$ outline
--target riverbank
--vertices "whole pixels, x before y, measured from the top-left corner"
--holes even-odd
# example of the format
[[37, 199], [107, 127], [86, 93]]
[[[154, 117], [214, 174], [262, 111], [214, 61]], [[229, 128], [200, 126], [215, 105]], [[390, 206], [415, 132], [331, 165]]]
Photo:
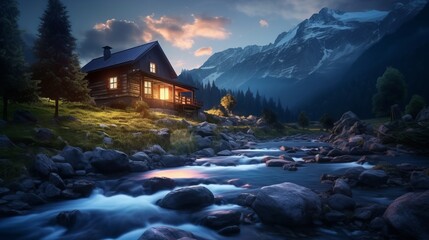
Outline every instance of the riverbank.
[[[299, 135], [277, 138], [270, 141], [260, 141], [250, 132], [230, 131], [226, 128], [219, 129], [219, 125], [206, 122], [192, 124], [186, 128], [196, 141], [194, 152], [184, 155], [172, 154], [159, 145], [153, 145], [129, 155], [117, 150], [101, 148], [85, 151], [77, 147], [67, 146], [55, 155], [37, 154], [29, 173], [11, 183], [2, 183], [0, 209], [4, 220], [0, 225], [1, 235], [15, 239], [85, 239], [89, 238], [150, 239], [154, 237], [177, 236], [199, 239], [217, 239], [227, 237], [233, 239], [273, 239], [293, 238], [326, 239], [362, 238], [369, 239], [398, 238], [403, 235], [419, 238], [427, 233], [424, 227], [416, 232], [407, 232], [407, 222], [425, 223], [427, 215], [421, 215], [412, 211], [425, 206], [429, 188], [428, 159], [417, 155], [407, 149], [382, 144], [378, 138], [371, 133], [370, 128], [351, 113], [347, 113], [336, 123], [332, 136]], [[165, 138], [169, 136], [167, 130], [158, 129], [156, 133]], [[405, 216], [394, 210], [404, 208], [413, 214]], [[214, 142], [225, 149], [212, 148]]]

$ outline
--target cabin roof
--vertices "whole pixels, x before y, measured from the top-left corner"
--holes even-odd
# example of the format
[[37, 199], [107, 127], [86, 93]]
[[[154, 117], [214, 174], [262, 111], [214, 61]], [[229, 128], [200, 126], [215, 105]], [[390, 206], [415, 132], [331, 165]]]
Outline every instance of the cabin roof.
[[91, 72], [107, 68], [130, 63], [134, 62], [147, 53], [154, 47], [159, 45], [158, 41], [147, 43], [142, 45], [131, 48], [113, 53], [111, 55], [106, 61], [103, 56], [93, 59], [82, 68], [82, 72]]

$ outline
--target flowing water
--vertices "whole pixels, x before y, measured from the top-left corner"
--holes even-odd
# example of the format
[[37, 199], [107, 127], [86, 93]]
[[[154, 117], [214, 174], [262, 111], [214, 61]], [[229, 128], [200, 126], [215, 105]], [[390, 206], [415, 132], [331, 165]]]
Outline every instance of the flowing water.
[[[306, 229], [288, 229], [260, 224], [246, 225], [242, 223], [240, 234], [230, 237], [224, 237], [219, 235], [214, 231], [199, 225], [198, 221], [205, 212], [216, 210], [235, 209], [247, 212], [245, 208], [233, 204], [213, 205], [197, 211], [181, 211], [162, 209], [155, 203], [170, 191], [162, 191], [147, 195], [130, 196], [116, 192], [107, 194], [107, 190], [97, 189], [90, 197], [76, 200], [64, 201], [44, 205], [34, 209], [28, 215], [0, 219], [0, 239], [138, 239], [146, 229], [155, 226], [171, 226], [192, 232], [196, 235], [208, 239], [343, 239], [353, 239], [355, 232], [349, 232], [340, 228], [329, 229], [317, 227]], [[320, 177], [323, 173], [336, 174], [341, 174], [348, 168], [361, 165], [354, 163], [316, 164], [305, 164], [295, 172], [286, 171], [277, 167], [268, 168], [260, 161], [267, 156], [278, 156], [285, 153], [278, 150], [281, 145], [299, 147], [304, 150], [326, 145], [325, 143], [313, 141], [289, 141], [285, 142], [268, 142], [255, 144], [251, 149], [238, 150], [234, 151], [235, 156], [206, 158], [198, 159], [196, 166], [188, 166], [170, 169], [158, 170], [124, 176], [121, 181], [137, 182], [150, 177], [168, 177], [176, 180], [179, 185], [201, 185], [207, 187], [216, 196], [221, 196], [225, 199], [232, 199], [242, 192], [251, 192], [260, 187], [285, 182], [292, 182], [310, 188], [317, 192], [321, 192], [330, 188], [331, 184], [324, 184], [320, 182]], [[385, 204], [389, 204], [392, 200], [406, 192], [404, 188], [389, 188], [373, 190], [354, 188], [353, 192], [354, 198], [360, 202], [373, 202]], [[72, 228], [68, 229], [56, 224], [55, 219], [57, 214], [62, 211], [69, 211], [78, 209], [82, 214]], [[428, 161], [427, 159], [408, 156], [394, 158], [385, 161], [406, 162], [421, 164]], [[291, 155], [296, 161], [300, 161], [305, 151], [299, 151]], [[373, 166], [363, 165], [368, 168]]]

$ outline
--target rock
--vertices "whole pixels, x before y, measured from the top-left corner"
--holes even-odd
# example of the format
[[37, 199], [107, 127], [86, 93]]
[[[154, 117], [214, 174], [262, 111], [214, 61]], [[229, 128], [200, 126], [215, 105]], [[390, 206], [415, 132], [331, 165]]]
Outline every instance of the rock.
[[172, 189], [176, 187], [176, 184], [174, 180], [169, 178], [163, 177], [152, 177], [154, 178], [145, 179], [142, 184], [144, 189], [148, 192], [150, 193], [154, 193], [161, 190]]
[[331, 157], [327, 157], [320, 155], [322, 154], [317, 154], [315, 157], [315, 161], [319, 163], [330, 163], [332, 159]]
[[282, 167], [286, 164], [288, 164], [292, 162], [280, 159], [271, 159], [265, 162], [265, 163], [267, 167]]
[[429, 220], [429, 211], [426, 210], [429, 209], [429, 190], [424, 192], [412, 193], [408, 193], [401, 196], [393, 201], [388, 207], [383, 216], [383, 217], [391, 227], [392, 227], [398, 232], [405, 237], [411, 237], [415, 239], [429, 239], [429, 230], [428, 226]]
[[89, 167], [89, 159], [86, 159], [81, 149], [76, 147], [70, 146], [65, 146], [59, 155], [60, 155], [65, 158], [64, 159], [64, 160], [72, 165], [74, 169], [79, 170], [86, 169], [88, 165]]
[[150, 169], [147, 163], [148, 162], [142, 161], [129, 161], [129, 170], [132, 172], [142, 172], [146, 171]]
[[110, 137], [103, 137], [103, 144], [108, 145], [112, 145], [113, 143], [113, 139]]
[[234, 154], [229, 150], [224, 150], [219, 152], [216, 154], [219, 156], [230, 156]]
[[77, 193], [84, 195], [82, 196], [87, 196], [91, 194], [92, 191], [95, 187], [95, 183], [91, 181], [87, 180], [78, 180], [73, 183], [72, 190]]
[[8, 149], [16, 147], [16, 145], [5, 135], [0, 135], [0, 149]]
[[429, 121], [429, 107], [425, 107], [427, 108], [422, 109], [418, 114], [416, 118], [416, 121], [419, 122], [425, 122]]
[[154, 122], [156, 123], [156, 124], [161, 126], [172, 127], [176, 126], [181, 123], [179, 121], [167, 118], [163, 118], [161, 119], [160, 119]]
[[42, 197], [33, 193], [25, 193], [22, 198], [22, 200], [29, 204], [29, 205], [33, 206], [45, 204], [46, 202]]
[[256, 198], [256, 196], [252, 194], [248, 193], [243, 193], [239, 194], [235, 201], [236, 204], [242, 206], [246, 207], [250, 207], [252, 205]]
[[191, 233], [180, 229], [164, 226], [155, 226], [157, 227], [152, 227], [145, 231], [142, 236], [140, 236], [138, 240], [173, 240], [185, 238], [195, 239], [195, 236]]
[[58, 154], [53, 156], [52, 155], [51, 160], [54, 161], [56, 163], [63, 163], [65, 162], [65, 158], [62, 156]]
[[343, 213], [335, 210], [331, 210], [325, 214], [325, 218], [327, 222], [334, 223], [344, 221], [346, 219], [346, 215]]
[[13, 122], [17, 123], [21, 123], [28, 124], [26, 123], [33, 124], [37, 123], [38, 120], [37, 119], [31, 112], [24, 110], [16, 110], [13, 114]]
[[371, 230], [378, 231], [382, 230], [386, 228], [386, 223], [382, 217], [376, 217], [370, 222], [369, 227]]
[[254, 131], [250, 128], [245, 132], [248, 134], [249, 134], [253, 135], [254, 133]]
[[342, 133], [344, 130], [348, 129], [354, 125], [355, 123], [359, 121], [359, 119], [357, 116], [357, 115], [350, 111], [349, 111], [345, 113], [344, 113], [340, 119], [340, 120], [334, 123], [333, 133], [337, 135]]
[[364, 140], [362, 136], [353, 136], [349, 138], [348, 141], [351, 147], [352, 146], [362, 146], [364, 144]]
[[228, 226], [223, 228], [219, 230], [218, 229], [218, 234], [226, 236], [234, 235], [240, 233], [240, 229], [239, 226], [235, 225], [231, 226]]
[[276, 224], [288, 226], [296, 226], [309, 224], [320, 216], [321, 212], [321, 201], [317, 194], [307, 188], [288, 182], [262, 187], [256, 196], [255, 200], [251, 206], [264, 223], [272, 224]]
[[356, 208], [354, 212], [354, 218], [363, 221], [367, 221], [375, 217], [382, 216], [383, 213], [385, 212], [386, 208], [384, 205], [374, 204], [371, 205], [357, 208]]
[[382, 144], [378, 143], [373, 143], [369, 146], [368, 150], [372, 152], [385, 152], [387, 149], [387, 147]]
[[209, 228], [218, 230], [219, 229], [229, 226], [235, 225], [239, 225], [240, 224], [241, 214], [240, 212], [233, 210], [219, 210], [217, 211], [209, 212], [207, 216], [206, 216], [201, 220], [201, 224]]
[[72, 227], [76, 224], [77, 220], [82, 214], [79, 210], [74, 210], [70, 211], [66, 211], [60, 212], [56, 217], [56, 223], [67, 228], [71, 228]]
[[57, 168], [55, 164], [49, 157], [44, 154], [37, 154], [33, 165], [36, 172], [38, 174], [43, 177], [48, 177], [51, 172], [57, 172], [58, 169]]
[[212, 124], [207, 122], [203, 122], [194, 127], [194, 132], [198, 135], [199, 135], [203, 137], [208, 136], [213, 136], [215, 133], [216, 128], [217, 130], [217, 126], [216, 124]]
[[63, 180], [58, 174], [54, 173], [50, 173], [49, 178], [49, 182], [50, 182], [55, 186], [60, 189], [65, 189], [65, 184]]
[[56, 162], [55, 165], [56, 166], [58, 170], [58, 174], [62, 177], [65, 178], [74, 176], [74, 170], [71, 164], [69, 163], [60, 163]]
[[162, 155], [166, 154], [166, 152], [160, 145], [156, 144], [152, 146], [148, 149], [148, 150], [153, 153], [157, 154]]
[[379, 186], [386, 183], [388, 178], [388, 177], [385, 171], [383, 170], [379, 170], [370, 169], [363, 171], [359, 176], [359, 182], [368, 186], [375, 187]]
[[256, 122], [256, 126], [261, 127], [263, 127], [267, 125], [265, 119], [263, 118], [259, 118]]
[[359, 178], [360, 174], [366, 170], [364, 167], [359, 166], [357, 167], [353, 167], [346, 170], [344, 174], [344, 177], [351, 179], [355, 179], [357, 180]]
[[183, 166], [186, 164], [187, 160], [186, 158], [180, 156], [170, 155], [163, 155], [160, 160], [161, 164], [165, 167], [169, 168], [172, 167], [176, 167]]
[[429, 176], [425, 174], [422, 172], [413, 171], [411, 174], [410, 179], [410, 184], [413, 189], [425, 189], [423, 190], [429, 189]]
[[159, 203], [160, 207], [171, 209], [181, 209], [200, 208], [208, 206], [214, 203], [214, 195], [207, 188], [200, 186], [192, 186], [188, 187], [185, 187], [174, 190], [168, 193]]
[[335, 148], [331, 150], [327, 153], [328, 158], [329, 157], [335, 157], [339, 156], [344, 155], [344, 152], [339, 149]]
[[402, 116], [401, 120], [402, 118], [402, 121], [408, 122], [411, 122], [413, 119], [412, 115], [408, 114], [407, 113], [406, 115]]
[[54, 185], [50, 183], [47, 183], [44, 189], [44, 195], [49, 198], [58, 198], [61, 194], [61, 190]]
[[0, 197], [1, 197], [9, 193], [10, 193], [10, 189], [5, 187], [0, 187]]
[[149, 161], [151, 160], [149, 156], [144, 152], [138, 152], [134, 154], [130, 157], [131, 160], [136, 161]]
[[36, 130], [35, 139], [39, 141], [41, 141], [45, 142], [50, 141], [54, 138], [54, 134], [52, 130], [47, 128], [39, 128], [37, 129]]
[[203, 157], [214, 157], [215, 155], [214, 150], [211, 148], [206, 148], [201, 150], [200, 150], [194, 153], [195, 155]]
[[193, 138], [195, 139], [195, 143], [198, 149], [201, 149], [210, 147], [212, 144], [211, 138], [209, 137], [203, 137], [199, 135], [197, 135]]
[[337, 193], [342, 194], [347, 196], [352, 197], [352, 192], [350, 187], [346, 181], [344, 179], [338, 178], [335, 182], [333, 188], [333, 193]]
[[93, 151], [93, 155], [90, 161], [91, 165], [97, 170], [102, 173], [108, 173], [106, 174], [112, 173], [121, 172], [129, 170], [129, 163], [128, 156], [124, 153], [116, 150], [112, 150], [108, 149], [108, 150], [101, 148], [97, 148]]
[[335, 194], [331, 196], [330, 196], [328, 200], [328, 203], [329, 207], [335, 210], [342, 211], [346, 210], [350, 210], [354, 209], [356, 204], [354, 200], [352, 198], [342, 194]]
[[334, 157], [331, 161], [333, 163], [342, 163], [355, 162], [357, 159], [355, 157], [348, 155], [341, 155], [343, 156], [338, 156]]

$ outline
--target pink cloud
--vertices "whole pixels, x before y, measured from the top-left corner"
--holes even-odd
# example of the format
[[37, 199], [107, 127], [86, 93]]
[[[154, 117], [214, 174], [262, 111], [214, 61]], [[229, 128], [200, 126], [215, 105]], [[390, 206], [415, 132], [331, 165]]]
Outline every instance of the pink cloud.
[[194, 56], [201, 57], [199, 56], [204, 56], [211, 55], [213, 51], [212, 47], [203, 47], [198, 49], [194, 52]]
[[268, 27], [269, 25], [268, 21], [264, 19], [261, 19], [259, 22], [260, 26], [263, 27]]
[[147, 33], [152, 35], [157, 34], [172, 44], [172, 45], [181, 49], [189, 49], [195, 44], [195, 38], [201, 37], [202, 38], [222, 40], [228, 38], [230, 34], [225, 27], [230, 21], [222, 17], [207, 17], [193, 16], [194, 20], [190, 23], [185, 22], [180, 19], [171, 17], [163, 16], [156, 20], [153, 16], [146, 16], [144, 19]]

